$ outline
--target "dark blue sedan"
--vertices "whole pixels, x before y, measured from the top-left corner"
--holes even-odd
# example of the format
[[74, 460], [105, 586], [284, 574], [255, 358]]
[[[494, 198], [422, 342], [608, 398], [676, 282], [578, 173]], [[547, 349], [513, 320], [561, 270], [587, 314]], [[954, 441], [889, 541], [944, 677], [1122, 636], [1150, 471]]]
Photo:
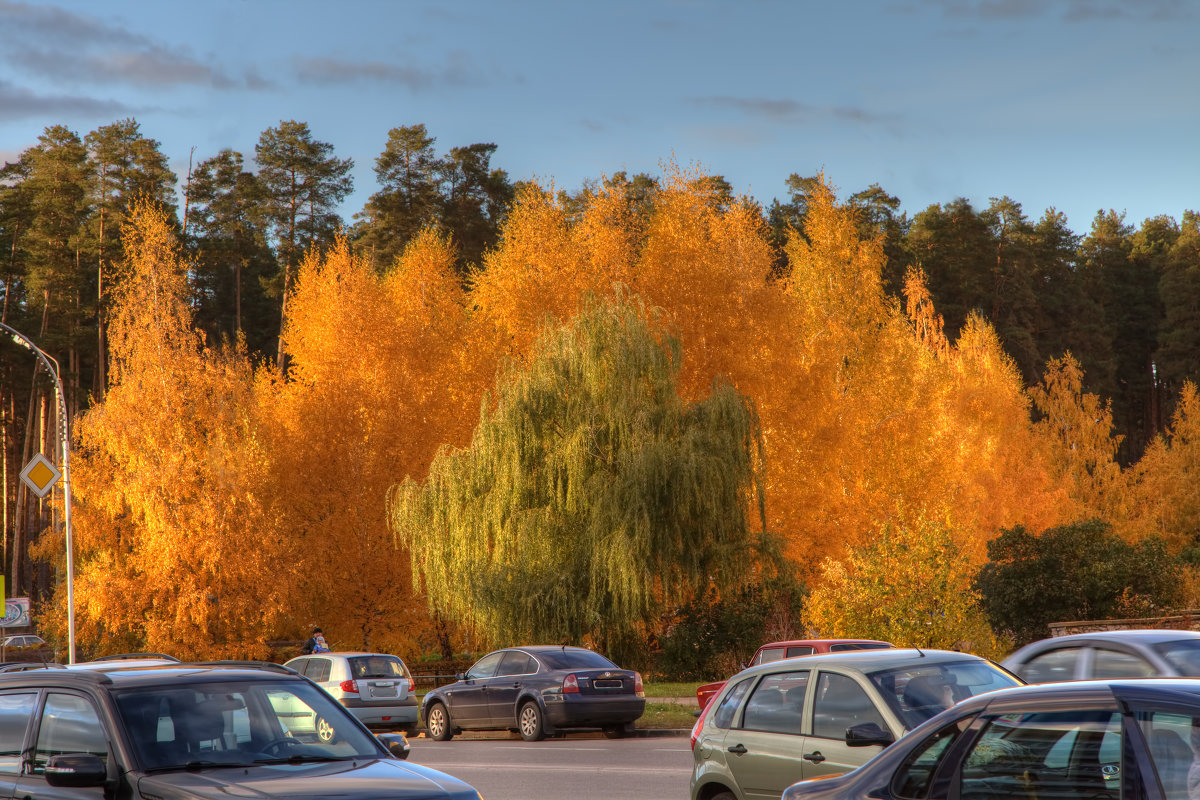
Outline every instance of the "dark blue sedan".
[[422, 700], [422, 715], [428, 735], [435, 740], [447, 740], [463, 730], [507, 730], [519, 732], [525, 741], [535, 741], [567, 730], [600, 729], [610, 738], [619, 738], [632, 730], [634, 722], [643, 714], [645, 705], [643, 682], [638, 672], [621, 668], [605, 657], [585, 648], [561, 646], [520, 646], [494, 651], [480, 659], [464, 674], [459, 674], [457, 682], [431, 690]]

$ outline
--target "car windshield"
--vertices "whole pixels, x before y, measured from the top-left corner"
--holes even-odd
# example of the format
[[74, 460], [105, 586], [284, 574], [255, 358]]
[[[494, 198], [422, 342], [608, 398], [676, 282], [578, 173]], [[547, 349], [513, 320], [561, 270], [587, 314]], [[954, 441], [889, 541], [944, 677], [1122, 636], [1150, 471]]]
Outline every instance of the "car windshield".
[[1200, 677], [1200, 640], [1194, 639], [1186, 639], [1155, 644], [1154, 648], [1178, 671], [1180, 677]]
[[980, 659], [938, 663], [922, 663], [870, 673], [869, 677], [894, 713], [904, 724], [907, 729], [911, 729], [943, 710], [968, 697], [997, 689], [1018, 685], [1017, 679], [989, 662]]
[[609, 669], [618, 668], [615, 664], [603, 656], [588, 650], [557, 650], [553, 651], [539, 651], [536, 657], [550, 669], [573, 669], [604, 668]]
[[371, 655], [369, 656], [357, 656], [348, 658], [348, 662], [351, 676], [355, 679], [407, 677], [402, 662], [394, 656], [382, 655]]
[[148, 770], [235, 766], [384, 757], [379, 744], [331, 697], [312, 683], [297, 681], [228, 681], [130, 689], [114, 692], [119, 714], [140, 762]]

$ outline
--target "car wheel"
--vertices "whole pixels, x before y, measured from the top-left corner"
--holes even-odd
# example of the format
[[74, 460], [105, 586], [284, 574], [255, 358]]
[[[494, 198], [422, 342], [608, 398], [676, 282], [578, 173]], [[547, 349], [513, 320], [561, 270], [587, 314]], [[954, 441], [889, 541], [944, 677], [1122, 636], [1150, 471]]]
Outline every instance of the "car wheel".
[[426, 714], [426, 728], [430, 738], [439, 741], [449, 741], [453, 735], [453, 731], [451, 727], [448, 712], [443, 704], [435, 702], [429, 708]]
[[719, 793], [710, 797], [709, 800], [738, 800], [733, 793], [727, 791], [723, 791]]
[[603, 727], [603, 733], [606, 738], [611, 739], [620, 739], [625, 737], [626, 734], [625, 725], [611, 725]]
[[545, 737], [542, 725], [542, 715], [538, 704], [533, 701], [529, 701], [521, 706], [518, 716], [517, 723], [518, 730], [524, 741], [539, 741]]

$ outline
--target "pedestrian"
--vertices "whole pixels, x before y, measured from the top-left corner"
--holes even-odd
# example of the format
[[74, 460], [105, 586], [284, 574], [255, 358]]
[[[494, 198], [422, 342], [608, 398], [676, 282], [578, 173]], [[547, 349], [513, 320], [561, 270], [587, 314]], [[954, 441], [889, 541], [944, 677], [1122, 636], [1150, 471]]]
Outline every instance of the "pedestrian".
[[320, 627], [314, 627], [311, 637], [306, 641], [302, 647], [302, 653], [306, 654], [330, 652], [331, 648], [329, 647]]

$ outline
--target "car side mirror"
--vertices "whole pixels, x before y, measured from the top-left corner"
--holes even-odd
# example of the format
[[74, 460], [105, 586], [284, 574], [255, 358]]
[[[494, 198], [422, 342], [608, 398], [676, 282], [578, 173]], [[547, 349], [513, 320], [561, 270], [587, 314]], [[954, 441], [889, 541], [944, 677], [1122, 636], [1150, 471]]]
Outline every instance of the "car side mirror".
[[467, 673], [460, 672], [455, 675], [456, 680], [461, 681], [467, 679]]
[[861, 747], [877, 745], [884, 746], [889, 745], [895, 741], [894, 736], [876, 723], [870, 722], [855, 725], [848, 728], [845, 735], [845, 742], [848, 747]]
[[59, 787], [90, 787], [103, 785], [107, 779], [107, 771], [105, 762], [95, 755], [85, 754], [64, 754], [50, 757], [44, 771], [45, 779], [49, 785]]
[[380, 733], [375, 736], [388, 750], [393, 755], [401, 759], [407, 759], [410, 753], [411, 747], [407, 739], [403, 734], [393, 733]]

